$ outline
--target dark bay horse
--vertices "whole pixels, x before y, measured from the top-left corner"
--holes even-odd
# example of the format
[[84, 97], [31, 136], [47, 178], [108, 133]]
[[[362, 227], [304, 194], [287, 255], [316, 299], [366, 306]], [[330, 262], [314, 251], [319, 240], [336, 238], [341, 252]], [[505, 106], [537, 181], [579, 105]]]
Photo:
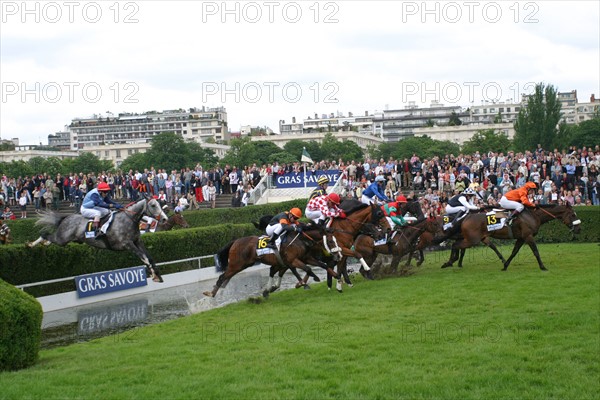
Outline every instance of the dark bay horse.
[[157, 200], [144, 198], [114, 213], [112, 223], [105, 236], [99, 240], [84, 237], [89, 220], [80, 214], [74, 214], [63, 216], [54, 212], [43, 212], [41, 217], [34, 225], [42, 227], [41, 235], [36, 241], [27, 244], [30, 248], [42, 242], [48, 245], [52, 243], [63, 246], [71, 242], [84, 243], [97, 248], [119, 251], [127, 250], [136, 254], [147, 267], [148, 274], [152, 276], [155, 282], [164, 282], [158, 269], [141, 240], [139, 228], [139, 223], [144, 214], [160, 220], [167, 218]]
[[386, 243], [375, 245], [376, 241], [373, 237], [362, 234], [357, 237], [354, 242], [354, 248], [364, 256], [366, 262], [371, 266], [376, 259], [378, 254], [392, 255], [391, 267], [395, 271], [397, 271], [401, 258], [408, 254], [412, 254], [413, 251], [418, 250], [417, 245], [417, 241], [424, 232], [429, 232], [433, 234], [438, 230], [437, 225], [434, 221], [423, 219], [414, 224], [396, 228], [390, 239]]
[[[527, 208], [516, 217], [511, 226], [505, 226], [501, 229], [489, 232], [487, 228], [487, 217], [485, 213], [467, 214], [461, 225], [459, 234], [455, 236], [456, 240], [453, 245], [449, 261], [442, 265], [442, 268], [450, 267], [460, 256], [459, 266], [462, 266], [462, 259], [464, 255], [464, 250], [482, 242], [492, 249], [498, 255], [504, 266], [502, 270], [506, 271], [511, 262], [524, 244], [528, 244], [536, 258], [540, 269], [547, 270], [542, 261], [535, 240], [535, 236], [538, 232], [541, 225], [554, 220], [560, 221], [576, 234], [580, 233], [580, 221], [571, 205], [556, 205], [552, 204], [531, 208]], [[506, 261], [489, 238], [506, 239], [517, 239], [511, 255]]]
[[330, 228], [334, 235], [338, 246], [341, 250], [342, 257], [338, 264], [338, 277], [336, 288], [339, 292], [342, 292], [342, 277], [348, 285], [351, 285], [347, 272], [347, 257], [353, 257], [358, 259], [361, 264], [361, 274], [370, 276], [369, 272], [370, 268], [363, 256], [360, 252], [353, 248], [354, 240], [366, 225], [377, 226], [387, 233], [391, 228], [381, 208], [375, 204], [367, 205], [354, 200], [344, 200], [340, 206], [347, 214], [347, 218], [335, 218], [331, 223]]
[[251, 236], [239, 238], [230, 242], [215, 255], [216, 269], [223, 272], [219, 277], [212, 291], [207, 291], [203, 294], [213, 298], [220, 288], [225, 288], [230, 279], [238, 273], [258, 262], [281, 268], [291, 267], [301, 269], [318, 282], [320, 280], [308, 264], [320, 265], [319, 261], [313, 260], [309, 253], [312, 247], [322, 245], [323, 232], [320, 227], [309, 225], [302, 225], [302, 231], [287, 233], [285, 242], [281, 244], [279, 254], [270, 252], [259, 256], [258, 248], [263, 249], [267, 248], [268, 237]]
[[[183, 228], [189, 228], [189, 225], [181, 213], [175, 213], [170, 216], [165, 220], [160, 220], [156, 228], [155, 232], [168, 231], [172, 230], [175, 226], [179, 226]], [[145, 233], [144, 229], [140, 229], [141, 233]], [[139, 225], [142, 227], [142, 224]]]
[[[309, 255], [312, 256], [305, 261], [310, 265], [318, 266], [326, 269], [328, 273], [328, 284], [330, 284], [331, 277], [337, 277], [337, 275], [333, 270], [340, 258], [339, 252], [330, 253], [330, 251], [335, 250], [337, 245], [333, 240], [330, 232], [323, 232], [323, 236], [327, 236], [322, 246], [312, 246]], [[303, 287], [306, 289], [311, 289], [307, 282], [310, 276], [307, 273], [304, 278], [301, 278], [296, 268], [290, 268], [286, 266], [275, 265], [270, 268], [269, 281], [266, 288], [262, 295], [267, 298], [268, 294], [276, 290], [280, 287], [282, 277], [288, 269], [294, 274], [298, 281], [296, 288]], [[255, 227], [260, 231], [264, 231], [273, 217], [272, 215], [263, 215], [258, 222], [252, 222]], [[323, 229], [311, 223], [307, 226], [313, 227], [310, 229]], [[274, 278], [277, 273], [277, 278]]]

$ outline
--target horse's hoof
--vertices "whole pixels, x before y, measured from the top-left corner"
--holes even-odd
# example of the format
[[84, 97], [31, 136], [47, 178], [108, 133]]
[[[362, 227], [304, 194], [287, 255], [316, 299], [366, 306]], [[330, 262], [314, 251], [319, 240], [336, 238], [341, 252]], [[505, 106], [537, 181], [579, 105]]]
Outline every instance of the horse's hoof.
[[263, 298], [268, 298], [270, 294], [271, 293], [267, 290], [264, 290], [262, 293]]
[[269, 289], [270, 294], [271, 293], [275, 292], [278, 288], [279, 287], [273, 286]]
[[541, 267], [540, 269], [544, 271], [548, 271], [549, 270], [545, 267]]
[[204, 295], [208, 297], [214, 297], [212, 293], [213, 292], [207, 291], [203, 292]]
[[316, 276], [313, 278], [315, 282], [320, 282], [321, 281], [319, 277], [317, 276]]
[[311, 290], [311, 287], [307, 284], [306, 284], [303, 286], [304, 290]]
[[440, 267], [443, 269], [451, 266], [447, 264], [444, 264]]
[[153, 281], [158, 283], [162, 283], [165, 281], [161, 278], [163, 277], [158, 276], [154, 276], [153, 279]]
[[301, 282], [297, 282], [295, 286], [296, 290], [297, 289], [304, 286], [305, 285]]

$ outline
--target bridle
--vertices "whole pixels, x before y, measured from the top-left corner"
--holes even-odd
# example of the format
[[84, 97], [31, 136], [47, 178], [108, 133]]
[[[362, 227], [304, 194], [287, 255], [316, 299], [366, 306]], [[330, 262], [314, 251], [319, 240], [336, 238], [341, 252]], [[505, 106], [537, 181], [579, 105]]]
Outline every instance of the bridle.
[[[576, 219], [569, 224], [570, 226], [570, 230], [573, 231], [577, 225], [581, 224], [581, 220], [580, 219]], [[537, 208], [542, 211], [554, 219], [558, 219], [560, 218], [541, 207]], [[565, 218], [561, 218], [562, 221]]]

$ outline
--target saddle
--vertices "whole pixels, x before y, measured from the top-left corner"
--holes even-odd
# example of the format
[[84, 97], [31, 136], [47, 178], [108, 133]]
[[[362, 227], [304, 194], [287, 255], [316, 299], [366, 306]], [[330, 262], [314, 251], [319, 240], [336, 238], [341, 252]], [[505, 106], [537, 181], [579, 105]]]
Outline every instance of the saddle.
[[[86, 223], [85, 234], [85, 238], [88, 239], [92, 239], [96, 237], [96, 230], [94, 226], [94, 222], [93, 217], [92, 219], [88, 219]], [[106, 224], [110, 224], [112, 221], [113, 216], [115, 212], [116, 211], [112, 211], [107, 215], [101, 218], [99, 224], [99, 228], [104, 226]]]

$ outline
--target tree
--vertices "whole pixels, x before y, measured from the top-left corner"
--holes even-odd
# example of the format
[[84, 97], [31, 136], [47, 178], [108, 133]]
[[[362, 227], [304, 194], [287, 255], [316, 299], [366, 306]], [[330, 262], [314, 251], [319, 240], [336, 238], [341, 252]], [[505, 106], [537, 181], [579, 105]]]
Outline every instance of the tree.
[[434, 140], [426, 136], [421, 137], [410, 137], [395, 143], [384, 143], [380, 144], [377, 153], [378, 158], [382, 158], [387, 159], [391, 157], [399, 160], [412, 157], [413, 154], [417, 154], [421, 158], [431, 158], [434, 156], [442, 157], [448, 154], [458, 154], [460, 149], [458, 145], [449, 141], [440, 141]]
[[557, 138], [564, 127], [560, 128], [559, 123], [562, 117], [561, 108], [561, 104], [558, 98], [556, 89], [551, 85], [546, 86], [542, 83], [537, 83], [535, 89], [535, 93], [528, 98], [527, 106], [520, 109], [515, 126], [515, 132], [514, 142], [516, 150], [521, 151], [535, 149], [539, 143], [543, 148], [549, 149], [555, 146]]
[[317, 162], [324, 159], [320, 144], [314, 140], [310, 141], [305, 141], [298, 139], [292, 139], [283, 146], [283, 148], [287, 153], [296, 158], [296, 161], [300, 161], [301, 156], [304, 146], [310, 155], [313, 161]]
[[457, 113], [453, 111], [452, 112], [450, 116], [448, 125], [451, 126], [458, 126], [462, 125], [462, 122], [459, 117]]
[[101, 160], [94, 154], [89, 152], [85, 152], [80, 155], [74, 159], [70, 170], [82, 172], [87, 174], [92, 172], [97, 173], [97, 172], [110, 170], [114, 168], [112, 161], [108, 160]]
[[0, 172], [5, 175], [11, 177], [21, 177], [30, 176], [35, 173], [27, 162], [22, 160], [13, 160], [9, 163], [0, 163]]
[[186, 144], [189, 150], [189, 156], [187, 161], [186, 159], [186, 166], [200, 164], [208, 168], [216, 166], [218, 164], [219, 160], [214, 151], [208, 148], [202, 147], [200, 143], [196, 142], [192, 142]]
[[135, 153], [126, 158], [120, 165], [120, 169], [126, 173], [131, 170], [134, 171], [142, 171], [146, 168], [148, 168], [149, 163], [147, 159], [147, 153]]
[[230, 150], [226, 154], [223, 159], [223, 163], [229, 164], [232, 166], [243, 167], [248, 165], [252, 165], [256, 159], [256, 151], [249, 137], [239, 138], [232, 139], [230, 145]]
[[277, 162], [280, 164], [287, 163], [285, 164], [297, 162], [299, 161], [298, 157], [296, 157], [289, 153], [284, 151], [279, 151], [281, 152], [274, 153], [270, 155], [267, 162], [273, 164]]
[[600, 133], [600, 116], [596, 116], [593, 119], [584, 121], [576, 125], [568, 126], [572, 129], [570, 129], [566, 139], [569, 140], [559, 144], [562, 148], [566, 148], [570, 146], [576, 146], [579, 148], [586, 146], [587, 147], [593, 147], [599, 143]]
[[152, 138], [151, 147], [147, 152], [147, 160], [151, 162], [150, 166], [169, 170], [176, 169], [178, 170], [189, 165], [187, 163], [190, 157], [190, 153], [189, 148], [181, 136], [173, 132], [164, 132]]
[[485, 130], [480, 130], [462, 145], [462, 152], [468, 154], [473, 154], [477, 151], [482, 152], [486, 152], [490, 151], [506, 153], [510, 147], [512, 143], [506, 134], [500, 132], [496, 132], [492, 129]]
[[259, 165], [270, 163], [271, 156], [276, 153], [281, 153], [282, 149], [271, 141], [257, 141], [252, 143], [255, 148], [256, 154], [256, 158], [255, 162]]

